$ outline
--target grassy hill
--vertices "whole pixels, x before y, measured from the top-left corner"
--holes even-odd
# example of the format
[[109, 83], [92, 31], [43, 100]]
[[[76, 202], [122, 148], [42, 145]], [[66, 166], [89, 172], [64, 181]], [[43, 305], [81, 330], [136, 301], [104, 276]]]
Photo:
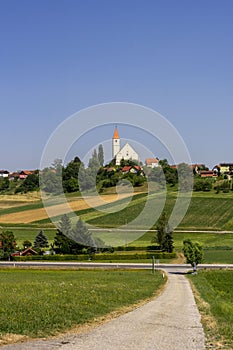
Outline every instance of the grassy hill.
[[[191, 202], [186, 214], [178, 227], [183, 229], [214, 230], [233, 230], [233, 200], [231, 196], [217, 197], [217, 195], [211, 197], [203, 195], [202, 197], [193, 195]], [[129, 222], [136, 217], [144, 207], [146, 199], [146, 197], [141, 197], [141, 198], [130, 203], [125, 209], [118, 212], [107, 214], [96, 214], [94, 219], [90, 214], [82, 216], [86, 221], [92, 225], [111, 228], [116, 227], [120, 225], [124, 225], [126, 218]], [[174, 207], [176, 199], [176, 195], [169, 194], [166, 201], [164, 209], [169, 215]], [[158, 199], [150, 202], [155, 205], [159, 203], [159, 197]]]

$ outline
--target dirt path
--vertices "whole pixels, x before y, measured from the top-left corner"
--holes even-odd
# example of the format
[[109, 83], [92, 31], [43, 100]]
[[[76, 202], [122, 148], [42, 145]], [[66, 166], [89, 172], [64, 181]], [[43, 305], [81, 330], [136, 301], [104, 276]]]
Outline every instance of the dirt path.
[[64, 350], [134, 350], [205, 350], [205, 339], [198, 310], [188, 281], [182, 274], [178, 273], [170, 272], [166, 289], [158, 298], [132, 311], [90, 331], [56, 340], [38, 341], [22, 344], [3, 346], [1, 350], [51, 350], [55, 349]]

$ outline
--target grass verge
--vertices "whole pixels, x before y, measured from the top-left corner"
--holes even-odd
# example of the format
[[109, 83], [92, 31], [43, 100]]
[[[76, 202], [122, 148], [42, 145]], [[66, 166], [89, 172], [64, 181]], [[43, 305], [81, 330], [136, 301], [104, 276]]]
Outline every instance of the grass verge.
[[121, 271], [90, 270], [86, 271], [80, 270], [34, 270], [2, 269], [0, 272], [1, 285], [0, 286], [1, 304], [0, 309], [0, 321], [1, 337], [6, 343], [6, 338], [11, 338], [15, 339], [20, 336], [37, 337], [44, 337], [57, 334], [71, 329], [75, 326], [84, 324], [109, 313], [139, 302], [141, 300], [151, 298], [154, 294], [165, 282], [160, 272], [153, 274], [147, 270]]
[[195, 298], [202, 317], [202, 321], [207, 339], [207, 348], [216, 349], [233, 349], [233, 306], [232, 302], [233, 298], [233, 271], [224, 271], [216, 270], [214, 271], [201, 271], [196, 275], [189, 275]]

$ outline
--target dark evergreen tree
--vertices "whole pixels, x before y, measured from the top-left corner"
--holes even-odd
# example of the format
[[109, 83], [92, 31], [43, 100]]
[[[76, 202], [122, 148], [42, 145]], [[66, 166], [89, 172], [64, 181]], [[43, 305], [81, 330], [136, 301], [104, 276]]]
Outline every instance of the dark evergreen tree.
[[68, 216], [66, 214], [61, 217], [61, 219], [59, 223], [59, 227], [57, 231], [54, 239], [53, 248], [57, 254], [77, 254], [81, 249], [79, 244], [73, 239], [72, 238], [72, 233], [71, 222]]
[[44, 248], [49, 247], [48, 241], [46, 236], [44, 234], [43, 230], [40, 230], [38, 234], [35, 238], [34, 245], [35, 248]]
[[75, 227], [72, 232], [73, 239], [81, 246], [84, 248], [84, 247], [92, 249], [95, 251], [96, 249], [96, 244], [94, 239], [92, 236], [92, 235], [87, 228], [84, 222], [80, 219], [77, 222]]

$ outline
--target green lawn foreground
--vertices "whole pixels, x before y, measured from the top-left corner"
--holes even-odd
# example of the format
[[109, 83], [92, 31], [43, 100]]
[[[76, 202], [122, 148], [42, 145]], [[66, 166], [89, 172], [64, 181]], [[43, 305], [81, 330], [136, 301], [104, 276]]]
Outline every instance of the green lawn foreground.
[[0, 293], [1, 297], [0, 314], [0, 338], [4, 338], [7, 335], [25, 335], [31, 337], [43, 337], [58, 334], [78, 325], [93, 321], [94, 319], [138, 302], [147, 298], [151, 298], [166, 281], [160, 272], [156, 271], [154, 275], [150, 270], [136, 270], [132, 271], [118, 270], [72, 270], [6, 269], [0, 269]]
[[220, 270], [210, 271], [199, 271], [197, 275], [188, 275], [197, 290], [201, 298], [195, 293], [197, 304], [201, 312], [203, 324], [207, 338], [207, 345], [215, 349], [233, 349], [233, 271], [229, 270]]

